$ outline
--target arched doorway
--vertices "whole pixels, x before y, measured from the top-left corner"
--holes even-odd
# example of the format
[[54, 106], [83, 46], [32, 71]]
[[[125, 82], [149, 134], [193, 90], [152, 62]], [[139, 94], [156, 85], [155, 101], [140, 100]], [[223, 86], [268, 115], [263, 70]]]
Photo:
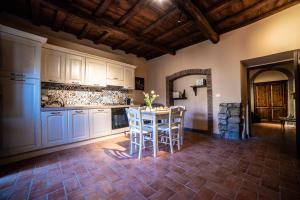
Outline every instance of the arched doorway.
[[[207, 96], [207, 118], [208, 132], [213, 135], [213, 112], [212, 93], [212, 86], [211, 73], [211, 69], [186, 69], [188, 70], [183, 70], [166, 77], [166, 105], [170, 106], [174, 105], [174, 101], [172, 97], [173, 89], [174, 85], [174, 81], [178, 79], [186, 76], [197, 75], [204, 75], [206, 76]], [[200, 95], [199, 98], [201, 98]]]

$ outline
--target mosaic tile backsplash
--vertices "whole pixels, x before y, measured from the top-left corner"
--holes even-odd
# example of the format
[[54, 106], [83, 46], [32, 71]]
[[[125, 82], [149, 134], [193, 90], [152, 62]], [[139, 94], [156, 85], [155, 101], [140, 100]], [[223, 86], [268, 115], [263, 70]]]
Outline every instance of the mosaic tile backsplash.
[[42, 90], [41, 91], [42, 95], [48, 96], [50, 102], [59, 98], [61, 98], [64, 102], [65, 105], [100, 105], [125, 104], [126, 100], [128, 96], [128, 91], [121, 88], [113, 87], [107, 88], [109, 87], [103, 88], [91, 87], [85, 86], [69, 85], [53, 83], [49, 83], [43, 82], [41, 85]]

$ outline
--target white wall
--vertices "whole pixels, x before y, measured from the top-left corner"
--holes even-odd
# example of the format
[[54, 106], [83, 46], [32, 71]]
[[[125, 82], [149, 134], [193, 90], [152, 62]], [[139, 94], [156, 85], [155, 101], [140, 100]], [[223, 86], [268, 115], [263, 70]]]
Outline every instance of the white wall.
[[[288, 51], [300, 48], [300, 26], [298, 26], [300, 19], [300, 5], [296, 5], [279, 13], [247, 26], [225, 34], [221, 35], [219, 44], [212, 44], [209, 40], [178, 51], [175, 56], [167, 55], [148, 61], [147, 64], [149, 67], [149, 89], [155, 89], [160, 96], [158, 101], [162, 103], [166, 103], [166, 94], [165, 77], [182, 70], [192, 68], [212, 69], [213, 108], [214, 126], [214, 133], [218, 133], [217, 122], [217, 115], [219, 103], [224, 102], [241, 102], [241, 74], [245, 72], [241, 70], [240, 61], [252, 58], [259, 57], [281, 52]], [[217, 93], [221, 94], [220, 98], [214, 97]]]
[[197, 79], [204, 78], [206, 78], [206, 76], [200, 75], [193, 75], [189, 76], [186, 76], [178, 79], [173, 82], [174, 86], [174, 88], [173, 86], [174, 91], [178, 91], [183, 92], [183, 90], [185, 90], [187, 99], [185, 100], [176, 100], [173, 105], [182, 105], [186, 106], [187, 111], [185, 115], [185, 119], [184, 124], [185, 128], [188, 128], [202, 130], [208, 130], [207, 111], [207, 88], [198, 88], [197, 91], [197, 95], [196, 97], [193, 90], [194, 89], [189, 86], [195, 85]]

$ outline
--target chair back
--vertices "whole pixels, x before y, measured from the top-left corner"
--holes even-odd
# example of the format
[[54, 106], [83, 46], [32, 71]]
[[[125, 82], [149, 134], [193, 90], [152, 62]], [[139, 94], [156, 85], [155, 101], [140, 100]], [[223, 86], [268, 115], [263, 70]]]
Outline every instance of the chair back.
[[169, 120], [170, 124], [175, 122], [176, 123], [180, 123], [181, 125], [183, 124], [184, 116], [185, 110], [186, 112], [185, 106], [171, 106], [169, 112]]
[[135, 130], [142, 131], [142, 124], [141, 109], [139, 108], [126, 108], [126, 111], [128, 119], [129, 125], [129, 127], [132, 131], [133, 129]]

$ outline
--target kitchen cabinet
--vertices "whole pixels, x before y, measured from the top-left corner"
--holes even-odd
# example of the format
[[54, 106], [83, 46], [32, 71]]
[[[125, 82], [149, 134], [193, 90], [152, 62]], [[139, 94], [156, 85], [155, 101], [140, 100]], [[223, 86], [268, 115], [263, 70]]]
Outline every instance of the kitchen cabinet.
[[135, 89], [135, 69], [133, 68], [128, 67], [124, 67], [124, 88], [127, 89]]
[[59, 145], [63, 144], [67, 142], [67, 133], [68, 135], [67, 128], [67, 111], [53, 111], [49, 112], [42, 112], [41, 116], [42, 126], [42, 143], [43, 147], [47, 147]]
[[85, 57], [77, 55], [71, 54], [67, 54], [66, 57], [66, 83], [75, 84], [82, 84], [84, 83], [85, 71]]
[[41, 43], [21, 37], [2, 32], [0, 32], [0, 74], [3, 76], [8, 76], [12, 75], [21, 77], [22, 78], [40, 78], [41, 49]]
[[91, 109], [93, 110], [89, 110], [89, 120], [90, 134], [90, 138], [94, 138], [103, 136], [110, 135], [111, 133], [112, 128], [111, 123], [111, 109]]
[[43, 48], [42, 53], [42, 81], [47, 82], [54, 82], [61, 83], [65, 82], [65, 64], [66, 58], [65, 53], [62, 52], [49, 49]]
[[89, 139], [89, 129], [88, 114], [88, 110], [71, 110], [69, 111], [68, 112], [68, 136], [69, 142], [74, 142]]
[[85, 78], [85, 82], [83, 82], [87, 85], [105, 87], [106, 85], [106, 62], [99, 60], [90, 58], [86, 58], [86, 67]]
[[118, 86], [123, 86], [124, 84], [124, 67], [120, 65], [111, 63], [107, 63], [107, 85]]
[[40, 123], [40, 79], [27, 79], [11, 76], [13, 77], [0, 78], [0, 107], [1, 116], [0, 123], [0, 156], [10, 155], [34, 150], [39, 148], [41, 144]]

